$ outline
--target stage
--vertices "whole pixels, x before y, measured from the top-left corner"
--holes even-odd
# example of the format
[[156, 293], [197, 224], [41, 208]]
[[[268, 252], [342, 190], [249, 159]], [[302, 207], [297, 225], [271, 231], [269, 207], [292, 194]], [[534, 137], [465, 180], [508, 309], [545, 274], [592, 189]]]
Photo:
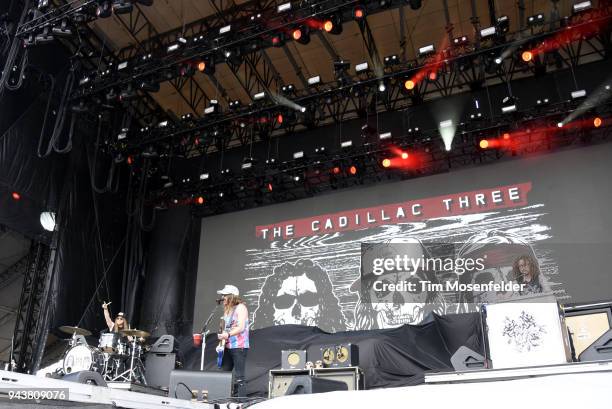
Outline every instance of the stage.
[[[518, 407], [537, 408], [574, 409], [580, 407], [592, 409], [610, 408], [610, 385], [612, 385], [612, 361], [595, 363], [558, 365], [553, 367], [521, 368], [509, 370], [487, 370], [448, 374], [440, 378], [440, 383], [432, 381], [437, 375], [426, 376], [426, 384], [414, 386], [359, 391], [335, 392], [320, 394], [286, 396], [263, 402], [251, 407], [257, 409], [286, 409], [337, 408], [368, 409], [386, 407], [426, 407], [462, 409], [493, 407], [497, 409], [514, 409]], [[504, 372], [510, 378], [503, 380]]]

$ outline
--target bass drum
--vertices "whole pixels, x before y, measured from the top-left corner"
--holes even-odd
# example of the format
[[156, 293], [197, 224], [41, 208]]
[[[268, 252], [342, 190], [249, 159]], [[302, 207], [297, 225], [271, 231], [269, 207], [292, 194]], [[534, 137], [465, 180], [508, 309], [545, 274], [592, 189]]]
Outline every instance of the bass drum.
[[68, 374], [81, 371], [93, 371], [102, 373], [104, 368], [104, 357], [102, 352], [95, 348], [85, 345], [79, 345], [70, 349], [66, 354], [63, 361], [63, 370], [65, 374]]

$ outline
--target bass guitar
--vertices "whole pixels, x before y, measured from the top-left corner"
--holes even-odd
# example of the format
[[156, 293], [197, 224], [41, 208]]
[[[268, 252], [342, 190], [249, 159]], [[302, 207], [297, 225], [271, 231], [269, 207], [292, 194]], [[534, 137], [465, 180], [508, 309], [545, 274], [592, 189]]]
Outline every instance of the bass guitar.
[[[222, 368], [223, 357], [225, 349], [226, 339], [221, 339], [223, 340], [220, 340], [216, 348], [217, 354], [217, 364], [218, 368]], [[225, 321], [222, 317], [220, 324], [220, 328], [219, 333], [220, 333], [224, 332], [225, 326]]]

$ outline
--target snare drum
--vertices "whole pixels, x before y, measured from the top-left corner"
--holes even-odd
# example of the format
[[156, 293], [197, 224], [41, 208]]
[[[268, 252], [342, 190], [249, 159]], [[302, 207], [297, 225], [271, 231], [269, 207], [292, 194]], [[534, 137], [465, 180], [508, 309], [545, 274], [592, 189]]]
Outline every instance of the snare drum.
[[63, 369], [65, 374], [81, 371], [93, 371], [102, 372], [104, 365], [104, 358], [102, 353], [95, 348], [85, 345], [78, 345], [71, 348], [66, 354], [63, 360]]
[[98, 347], [104, 352], [111, 354], [117, 354], [119, 345], [121, 342], [121, 333], [109, 332], [107, 333], [102, 333], [99, 339]]

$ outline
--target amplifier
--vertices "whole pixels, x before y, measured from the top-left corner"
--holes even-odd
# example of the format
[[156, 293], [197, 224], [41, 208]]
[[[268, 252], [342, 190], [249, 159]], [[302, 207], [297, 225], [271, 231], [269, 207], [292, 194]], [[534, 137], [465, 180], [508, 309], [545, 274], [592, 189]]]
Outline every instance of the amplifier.
[[358, 349], [357, 345], [348, 343], [349, 344], [324, 345], [320, 346], [320, 356], [324, 366], [327, 367], [351, 367], [359, 365]]
[[201, 371], [179, 370], [173, 370], [170, 375], [170, 380], [168, 397], [179, 399], [204, 401], [225, 399], [229, 399], [232, 394], [232, 373], [219, 371]]
[[363, 371], [357, 367], [343, 367], [341, 368], [319, 368], [308, 370], [271, 370], [269, 377], [269, 398], [273, 398], [286, 395], [288, 389], [295, 378], [299, 376], [310, 375], [318, 378], [342, 382], [346, 384], [348, 390], [360, 390], [365, 389], [365, 384]]
[[282, 369], [304, 369], [306, 364], [306, 350], [282, 350], [281, 353], [282, 356], [281, 361], [281, 365]]

